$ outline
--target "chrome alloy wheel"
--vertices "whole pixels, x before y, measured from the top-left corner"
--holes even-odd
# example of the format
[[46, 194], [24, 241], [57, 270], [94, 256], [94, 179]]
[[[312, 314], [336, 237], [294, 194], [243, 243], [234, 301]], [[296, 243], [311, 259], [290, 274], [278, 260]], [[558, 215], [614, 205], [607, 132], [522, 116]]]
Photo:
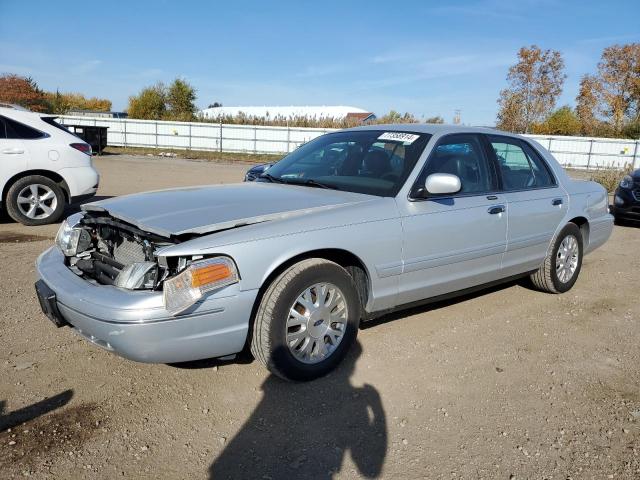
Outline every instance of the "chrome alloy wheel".
[[289, 349], [296, 359], [304, 363], [313, 364], [320, 362], [332, 355], [342, 340], [347, 326], [347, 307], [344, 295], [338, 287], [330, 283], [316, 283], [302, 292], [291, 306], [286, 324], [286, 341]]
[[571, 235], [567, 235], [562, 241], [558, 249], [556, 259], [556, 273], [558, 278], [562, 283], [566, 283], [570, 281], [574, 275], [577, 268], [579, 257], [579, 249], [578, 242], [575, 236]]
[[17, 197], [17, 204], [18, 208], [22, 214], [31, 219], [40, 220], [45, 219], [52, 215], [56, 209], [58, 200], [54, 191], [46, 185], [38, 184], [33, 184], [27, 186], [20, 191]]

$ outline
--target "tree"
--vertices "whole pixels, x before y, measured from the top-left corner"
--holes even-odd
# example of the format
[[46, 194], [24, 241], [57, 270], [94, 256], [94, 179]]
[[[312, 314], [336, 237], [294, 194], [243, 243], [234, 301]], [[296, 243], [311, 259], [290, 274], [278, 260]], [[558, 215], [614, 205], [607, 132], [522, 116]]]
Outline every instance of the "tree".
[[534, 124], [532, 127], [533, 132], [538, 134], [555, 135], [576, 135], [580, 133], [581, 129], [581, 123], [578, 117], [572, 108], [568, 106], [564, 106], [554, 111], [542, 124]]
[[172, 120], [187, 121], [193, 120], [197, 109], [195, 105], [196, 93], [195, 89], [184, 80], [177, 77], [169, 87], [166, 95], [167, 113], [168, 118]]
[[578, 96], [576, 98], [576, 113], [581, 125], [581, 134], [591, 136], [595, 135], [601, 122], [598, 119], [599, 98], [600, 84], [596, 77], [592, 75], [584, 75], [581, 80]]
[[83, 95], [79, 93], [62, 93], [57, 91], [44, 93], [51, 107], [52, 113], [60, 114], [64, 114], [71, 110], [108, 111], [112, 109], [112, 104], [110, 100], [93, 97], [87, 98]]
[[543, 50], [533, 44], [531, 47], [522, 47], [518, 52], [518, 63], [510, 67], [507, 77], [509, 87], [501, 91], [499, 100], [500, 110], [498, 114], [498, 126], [506, 130], [521, 132], [528, 132], [532, 124], [542, 122], [552, 111], [561, 92], [566, 75], [564, 73], [564, 62], [559, 51]]
[[412, 113], [406, 112], [402, 114], [392, 109], [389, 113], [377, 119], [373, 122], [379, 124], [396, 123], [418, 123], [418, 121]]
[[633, 43], [624, 45], [614, 45], [604, 49], [598, 67], [599, 95], [601, 102], [602, 113], [608, 118], [615, 132], [621, 132], [626, 121], [636, 121], [640, 115], [640, 43]]
[[196, 98], [195, 89], [184, 80], [176, 78], [168, 88], [160, 82], [153, 86], [144, 88], [137, 96], [130, 96], [129, 101], [128, 113], [131, 118], [158, 120], [165, 120], [188, 121], [193, 120], [195, 116], [196, 108], [194, 103]]
[[223, 104], [219, 102], [216, 101], [215, 103], [209, 104], [207, 108], [218, 108], [223, 106]]
[[48, 112], [50, 108], [44, 93], [38, 86], [36, 82], [30, 77], [23, 77], [13, 74], [0, 75], [0, 102], [20, 105], [33, 111], [40, 112]]
[[166, 105], [166, 87], [161, 83], [157, 83], [156, 85], [144, 88], [138, 95], [129, 97], [129, 103], [127, 111], [130, 118], [156, 120], [160, 120], [164, 118], [167, 110]]
[[424, 122], [424, 123], [429, 124], [444, 124], [444, 120], [443, 117], [439, 116], [430, 117], [425, 119]]

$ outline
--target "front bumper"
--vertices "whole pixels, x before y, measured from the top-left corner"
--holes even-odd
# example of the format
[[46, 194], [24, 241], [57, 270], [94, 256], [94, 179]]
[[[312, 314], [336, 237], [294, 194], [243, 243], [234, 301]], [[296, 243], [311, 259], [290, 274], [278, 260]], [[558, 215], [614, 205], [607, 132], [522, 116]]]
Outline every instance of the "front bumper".
[[624, 189], [619, 187], [615, 192], [614, 199], [614, 204], [612, 210], [613, 215], [618, 219], [623, 219], [640, 221], [640, 200], [636, 199], [633, 192], [629, 189]]
[[162, 292], [130, 291], [111, 286], [93, 284], [79, 277], [64, 265], [64, 256], [57, 247], [52, 247], [40, 255], [36, 263], [37, 274], [55, 294], [58, 310], [69, 324], [80, 334], [94, 344], [132, 360], [151, 363], [172, 363], [224, 356], [240, 352], [245, 344], [252, 309], [258, 290], [242, 291], [236, 283], [212, 293], [178, 316], [171, 316], [163, 306]]

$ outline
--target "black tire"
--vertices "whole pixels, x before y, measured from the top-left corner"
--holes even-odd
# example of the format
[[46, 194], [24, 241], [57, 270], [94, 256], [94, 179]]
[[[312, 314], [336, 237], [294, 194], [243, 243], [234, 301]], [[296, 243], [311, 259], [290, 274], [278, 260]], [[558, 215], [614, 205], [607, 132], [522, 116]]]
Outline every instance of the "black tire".
[[[308, 381], [325, 375], [334, 369], [341, 361], [356, 338], [361, 314], [361, 306], [356, 286], [353, 279], [346, 270], [336, 263], [321, 258], [312, 258], [300, 262], [288, 268], [275, 278], [265, 292], [255, 317], [250, 348], [253, 356], [267, 367], [274, 374], [289, 381]], [[292, 354], [286, 342], [288, 312], [300, 294], [309, 287], [319, 282], [329, 282], [339, 288], [344, 297], [347, 314], [347, 322], [342, 339], [328, 357], [317, 363], [311, 364], [302, 362]]]
[[[59, 184], [47, 177], [39, 175], [31, 175], [19, 179], [11, 185], [8, 191], [6, 199], [6, 208], [7, 212], [12, 219], [18, 222], [28, 226], [42, 225], [57, 222], [63, 215], [66, 202], [65, 194]], [[18, 197], [21, 192], [31, 185], [43, 185], [49, 188], [55, 196], [55, 207], [51, 213], [45, 217], [41, 218], [30, 218], [21, 211], [18, 205]], [[38, 210], [40, 216], [44, 215], [44, 210]], [[54, 203], [48, 203], [49, 207]]]
[[[537, 289], [545, 292], [554, 294], [563, 293], [571, 289], [577, 280], [581, 269], [583, 254], [583, 238], [579, 227], [573, 223], [568, 223], [559, 233], [556, 237], [552, 247], [548, 253], [543, 263], [537, 271], [530, 276], [532, 283]], [[556, 268], [558, 251], [564, 239], [570, 236], [575, 236], [578, 246], [578, 257], [575, 271], [569, 280], [565, 282], [561, 281], [558, 276]]]

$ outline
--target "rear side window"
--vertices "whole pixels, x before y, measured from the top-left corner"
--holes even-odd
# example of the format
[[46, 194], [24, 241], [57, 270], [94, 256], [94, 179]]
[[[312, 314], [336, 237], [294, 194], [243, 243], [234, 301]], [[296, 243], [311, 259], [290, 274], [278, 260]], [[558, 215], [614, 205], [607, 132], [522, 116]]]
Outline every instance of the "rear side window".
[[489, 136], [490, 142], [496, 156], [503, 182], [503, 188], [508, 191], [547, 187], [555, 185], [553, 178], [543, 160], [534, 152], [532, 148], [516, 139], [505, 137]]
[[46, 135], [40, 131], [13, 120], [6, 117], [2, 117], [5, 124], [6, 132], [6, 138], [11, 139], [35, 139], [42, 138]]
[[7, 138], [6, 133], [6, 127], [4, 122], [4, 118], [0, 116], [0, 139], [5, 139]]
[[68, 130], [65, 126], [55, 121], [56, 117], [40, 117], [42, 118], [40, 119], [49, 125], [59, 129], [67, 133], [69, 133], [74, 134]]

